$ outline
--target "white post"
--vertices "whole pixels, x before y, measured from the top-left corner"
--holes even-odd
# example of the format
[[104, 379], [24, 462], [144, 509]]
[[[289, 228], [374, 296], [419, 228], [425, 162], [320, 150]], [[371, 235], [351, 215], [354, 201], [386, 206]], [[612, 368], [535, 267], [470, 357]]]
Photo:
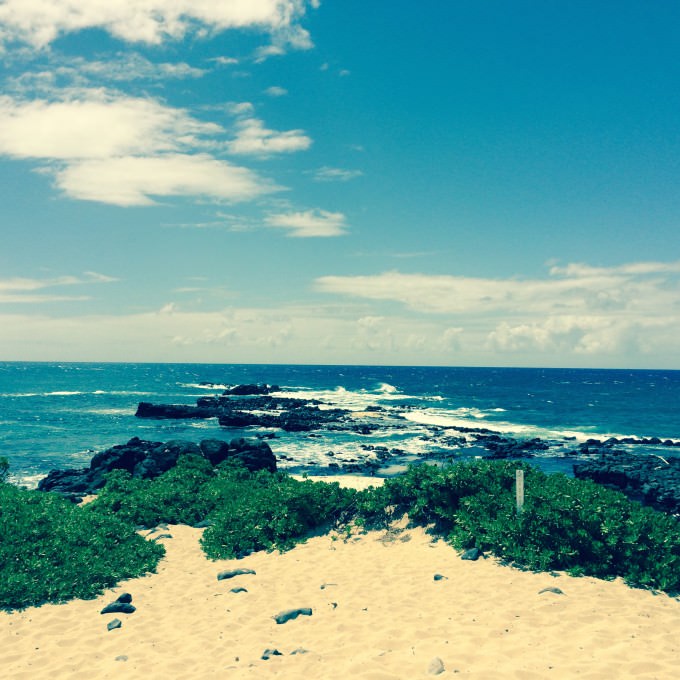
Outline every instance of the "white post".
[[522, 513], [524, 504], [524, 471], [520, 469], [516, 469], [516, 499], [517, 513], [520, 514]]

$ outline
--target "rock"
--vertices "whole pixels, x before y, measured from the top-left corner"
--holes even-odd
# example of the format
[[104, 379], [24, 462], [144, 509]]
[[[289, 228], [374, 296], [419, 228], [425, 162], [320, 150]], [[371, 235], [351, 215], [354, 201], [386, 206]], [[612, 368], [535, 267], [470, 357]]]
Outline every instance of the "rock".
[[255, 575], [256, 573], [254, 570], [245, 568], [238, 568], [240, 569], [228, 570], [218, 573], [217, 578], [218, 581], [230, 579], [237, 576], [244, 575]]
[[120, 628], [122, 627], [122, 623], [119, 618], [118, 620], [117, 618], [110, 621], [107, 625], [107, 630], [109, 631]]
[[540, 590], [538, 594], [551, 593], [559, 595], [564, 595], [564, 593], [560, 588], [556, 587], [547, 587]]
[[231, 441], [229, 445], [229, 457], [234, 458], [242, 462], [250, 471], [267, 470], [271, 472], [276, 472], [276, 459], [270, 447], [266, 442], [259, 440], [238, 438]]
[[445, 671], [445, 667], [443, 661], [438, 657], [434, 657], [430, 662], [429, 666], [427, 671], [429, 675], [439, 675]]
[[482, 557], [483, 555], [482, 551], [475, 547], [467, 550], [462, 553], [461, 558], [462, 560], [466, 560], [475, 561]]
[[135, 416], [141, 418], [170, 419], [203, 419], [213, 417], [216, 415], [212, 409], [201, 406], [195, 406], [172, 404], [154, 404], [147, 402], [139, 402]]
[[122, 613], [129, 614], [133, 613], [137, 610], [133, 605], [127, 602], [120, 602], [116, 601], [107, 605], [101, 610], [100, 614], [118, 613]]
[[312, 616], [312, 608], [298, 608], [281, 612], [273, 617], [277, 624], [283, 624], [291, 620], [298, 618], [298, 616]]
[[116, 602], [125, 603], [131, 603], [132, 601], [132, 595], [129, 593], [123, 593], [116, 598]]
[[200, 450], [203, 456], [209, 460], [211, 464], [215, 467], [226, 460], [229, 456], [229, 445], [226, 441], [214, 439], [207, 439], [201, 441], [199, 445]]
[[209, 519], [205, 519], [193, 525], [193, 528], [199, 528], [197, 529], [207, 528], [214, 525], [213, 521]]
[[277, 649], [266, 649], [261, 656], [262, 660], [268, 660], [273, 656], [282, 656], [282, 653]]
[[674, 515], [680, 513], [680, 458], [670, 456], [666, 458], [655, 455], [644, 456], [615, 450], [606, 451], [600, 450], [593, 459], [577, 463], [573, 466], [575, 478], [589, 479], [604, 486], [621, 491], [630, 498], [661, 511]]
[[438, 573], [433, 576], [434, 581], [448, 580], [448, 577], [445, 576]]
[[192, 455], [205, 457], [214, 466], [229, 458], [239, 459], [251, 472], [263, 469], [276, 472], [276, 458], [268, 444], [260, 440], [239, 438], [228, 443], [220, 440], [203, 440], [200, 445], [184, 440], [173, 440], [166, 443], [147, 441], [134, 437], [125, 444], [112, 447], [96, 454], [91, 460], [89, 468], [77, 470], [54, 470], [38, 483], [38, 489], [44, 491], [55, 491], [65, 495], [76, 494], [92, 494], [105, 485], [105, 475], [114, 470], [125, 470], [135, 478], [148, 479], [154, 478], [174, 467], [181, 456]]
[[242, 587], [235, 587], [231, 589], [230, 592], [237, 594], [243, 592], [248, 592], [246, 588]]
[[276, 391], [280, 391], [280, 387], [278, 385], [258, 384], [243, 384], [241, 385], [237, 385], [227, 389], [222, 393], [225, 395], [237, 395], [241, 396], [248, 395], [267, 395], [272, 392]]
[[296, 655], [307, 654], [308, 652], [308, 650], [304, 648], [298, 648], [289, 653], [292, 655]]

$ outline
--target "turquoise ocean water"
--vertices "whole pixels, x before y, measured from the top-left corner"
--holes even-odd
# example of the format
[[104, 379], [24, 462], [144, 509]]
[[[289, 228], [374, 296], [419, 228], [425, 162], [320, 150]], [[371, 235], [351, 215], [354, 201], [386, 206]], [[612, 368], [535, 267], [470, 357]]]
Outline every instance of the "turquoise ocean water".
[[[267, 382], [281, 386], [281, 396], [313, 398], [360, 413], [368, 406], [380, 406], [390, 425], [362, 436], [347, 432], [279, 433], [269, 442], [283, 469], [312, 470], [332, 462], [363, 461], [370, 457], [372, 448], [381, 446], [402, 452], [401, 462], [443, 453], [452, 458], [478, 455], [479, 450], [451, 442], [461, 432], [452, 428], [486, 428], [517, 439], [540, 437], [551, 445], [538, 462], [550, 469], [569, 472], [575, 447], [589, 438], [630, 437], [680, 441], [680, 371], [631, 370], [547, 369], [268, 365], [8, 363], [0, 363], [0, 455], [9, 458], [14, 481], [32, 486], [52, 468], [84, 467], [95, 452], [137, 437], [157, 441], [265, 435], [257, 430], [238, 431], [222, 429], [216, 421], [160, 421], [135, 418], [138, 401], [193, 404], [198, 397], [220, 393], [228, 385]], [[630, 455], [680, 455], [679, 447], [630, 445]]]

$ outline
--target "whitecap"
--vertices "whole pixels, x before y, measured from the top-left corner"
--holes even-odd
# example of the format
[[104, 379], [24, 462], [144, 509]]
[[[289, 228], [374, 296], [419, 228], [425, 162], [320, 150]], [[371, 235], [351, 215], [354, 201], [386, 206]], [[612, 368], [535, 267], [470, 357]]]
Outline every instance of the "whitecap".
[[84, 393], [80, 391], [55, 391], [49, 392], [43, 394], [42, 396], [72, 396], [81, 395]]
[[399, 392], [398, 388], [388, 383], [382, 382], [377, 391], [387, 394], [394, 394]]

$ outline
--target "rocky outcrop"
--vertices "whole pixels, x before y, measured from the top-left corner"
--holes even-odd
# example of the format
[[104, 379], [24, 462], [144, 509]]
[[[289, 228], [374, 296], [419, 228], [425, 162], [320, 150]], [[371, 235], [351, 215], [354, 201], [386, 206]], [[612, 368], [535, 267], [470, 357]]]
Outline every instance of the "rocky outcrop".
[[276, 459], [268, 444], [264, 441], [239, 438], [229, 442], [213, 439], [203, 440], [199, 444], [182, 440], [169, 441], [165, 443], [146, 441], [135, 437], [125, 444], [116, 446], [96, 454], [91, 460], [89, 468], [51, 471], [38, 485], [38, 489], [44, 491], [55, 491], [70, 495], [81, 495], [93, 493], [104, 486], [106, 474], [117, 469], [126, 470], [134, 477], [144, 479], [154, 478], [175, 466], [180, 456], [192, 454], [205, 457], [214, 466], [230, 458], [238, 459], [251, 471], [262, 470], [276, 471]]
[[478, 442], [482, 444], [491, 454], [489, 457], [493, 459], [507, 459], [528, 458], [533, 456], [534, 452], [547, 450], [549, 446], [539, 438], [521, 441], [511, 438], [503, 437], [499, 435], [491, 434], [477, 437]]
[[589, 479], [610, 488], [622, 491], [629, 497], [660, 510], [674, 514], [680, 514], [680, 458], [651, 455], [644, 456], [628, 454], [622, 451], [613, 450], [598, 453], [593, 459], [574, 464], [574, 475], [580, 479]]
[[289, 432], [298, 432], [309, 431], [322, 428], [328, 424], [340, 421], [347, 415], [347, 411], [340, 409], [330, 409], [322, 410], [315, 406], [309, 406], [305, 405], [280, 412], [276, 414], [266, 413], [255, 413], [243, 410], [236, 410], [224, 413], [218, 418], [220, 425], [225, 427], [240, 428], [252, 426], [271, 428], [279, 428]]
[[277, 385], [259, 384], [244, 384], [240, 385], [237, 385], [227, 389], [224, 392], [225, 395], [236, 395], [240, 396], [253, 395], [267, 395], [273, 392], [279, 392], [281, 388]]
[[[142, 418], [171, 419], [196, 419], [217, 418], [223, 427], [240, 429], [250, 427], [279, 428], [289, 432], [301, 432], [319, 429], [330, 423], [336, 423], [344, 420], [348, 412], [342, 409], [319, 409], [320, 401], [295, 398], [275, 397], [263, 394], [263, 390], [279, 390], [276, 386], [245, 385], [236, 387], [222, 395], [202, 397], [198, 399], [196, 405], [138, 403], [136, 416]], [[363, 426], [366, 430], [363, 434], [370, 434], [370, 428]]]

